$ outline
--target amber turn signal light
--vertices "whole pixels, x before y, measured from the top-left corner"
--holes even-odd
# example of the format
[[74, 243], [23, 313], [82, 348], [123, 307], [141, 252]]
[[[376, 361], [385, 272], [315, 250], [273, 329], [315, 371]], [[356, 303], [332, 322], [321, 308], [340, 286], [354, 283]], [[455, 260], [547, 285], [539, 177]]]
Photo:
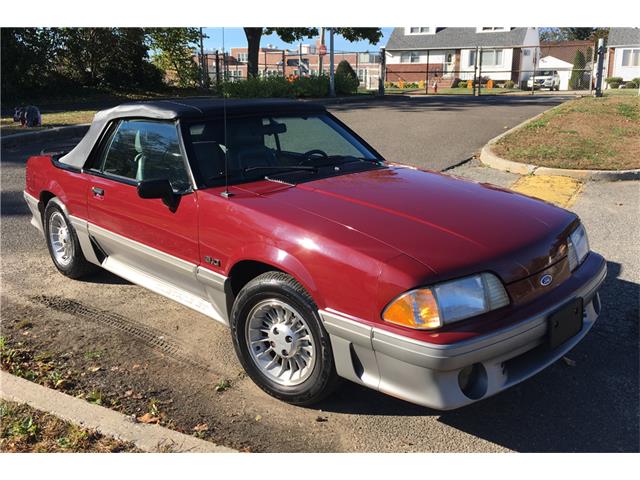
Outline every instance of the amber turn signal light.
[[383, 319], [387, 322], [415, 329], [434, 329], [442, 326], [437, 303], [431, 289], [424, 288], [410, 291], [400, 296], [387, 307], [383, 313]]

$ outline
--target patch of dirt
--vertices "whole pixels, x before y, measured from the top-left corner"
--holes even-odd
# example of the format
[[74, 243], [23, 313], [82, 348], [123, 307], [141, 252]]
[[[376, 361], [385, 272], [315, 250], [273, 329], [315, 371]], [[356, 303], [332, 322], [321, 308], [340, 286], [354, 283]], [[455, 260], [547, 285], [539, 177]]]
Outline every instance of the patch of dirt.
[[618, 170], [640, 168], [640, 97], [605, 97], [603, 98], [584, 98], [570, 101], [502, 139], [493, 147], [496, 154], [511, 160], [543, 166], [563, 168]]
[[85, 429], [64, 421], [52, 415], [32, 408], [27, 405], [0, 400], [0, 452], [8, 453], [27, 452], [35, 453], [85, 452], [103, 453], [124, 452], [135, 453], [142, 452], [131, 443], [104, 436], [97, 432]]
[[283, 408], [281, 403], [263, 393], [238, 368], [235, 375], [221, 376], [197, 357], [188, 358], [185, 347], [165, 333], [123, 316], [103, 311], [76, 301], [53, 296], [40, 295], [18, 301], [5, 295], [2, 299], [3, 320], [1, 330], [2, 369], [30, 380], [134, 417], [140, 422], [160, 424], [169, 428], [242, 451], [287, 452], [314, 451], [322, 452], [343, 450], [338, 440], [326, 427], [327, 422], [317, 422], [318, 410], [298, 408], [295, 415]]

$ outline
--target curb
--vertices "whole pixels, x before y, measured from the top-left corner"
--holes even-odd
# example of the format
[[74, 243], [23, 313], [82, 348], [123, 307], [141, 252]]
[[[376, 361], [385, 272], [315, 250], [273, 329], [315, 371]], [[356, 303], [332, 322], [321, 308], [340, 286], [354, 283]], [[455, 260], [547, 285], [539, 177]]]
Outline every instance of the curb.
[[237, 453], [237, 450], [225, 447], [154, 424], [133, 423], [127, 416], [104, 407], [88, 403], [84, 400], [53, 390], [15, 376], [5, 371], [0, 371], [0, 397], [8, 401], [27, 404], [34, 408], [54, 415], [64, 420], [80, 426], [120, 440], [134, 443], [140, 449], [147, 452], [162, 452], [168, 450], [175, 453], [192, 452]]
[[527, 120], [504, 132], [490, 140], [481, 150], [479, 158], [482, 163], [487, 166], [498, 170], [523, 175], [552, 175], [572, 177], [581, 180], [610, 181], [635, 180], [640, 179], [640, 169], [614, 171], [610, 170], [562, 169], [564, 168], [543, 167], [531, 164], [516, 162], [502, 158], [493, 152], [492, 146], [502, 138], [518, 130], [528, 124], [540, 118], [545, 114], [561, 106], [560, 104]]
[[2, 148], [12, 148], [20, 145], [23, 141], [40, 140], [55, 140], [63, 138], [83, 137], [91, 124], [80, 124], [76, 125], [58, 127], [30, 132], [19, 133], [3, 136], [1, 139], [1, 144]]

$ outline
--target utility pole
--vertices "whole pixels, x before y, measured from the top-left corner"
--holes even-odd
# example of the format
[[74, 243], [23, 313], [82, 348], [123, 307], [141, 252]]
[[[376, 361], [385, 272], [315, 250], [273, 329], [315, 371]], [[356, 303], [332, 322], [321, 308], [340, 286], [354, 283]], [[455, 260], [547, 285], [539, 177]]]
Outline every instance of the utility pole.
[[[320, 27], [320, 48], [325, 45], [324, 32], [324, 27]], [[323, 59], [324, 55], [319, 55], [319, 75], [323, 75]]]
[[604, 40], [603, 38], [598, 38], [598, 45], [597, 49], [598, 55], [597, 65], [596, 84], [595, 97], [602, 97], [602, 87], [604, 60], [605, 53]]
[[385, 47], [381, 47], [380, 52], [380, 59], [378, 81], [378, 95], [383, 96], [385, 95], [386, 66], [386, 52]]
[[200, 55], [201, 77], [201, 87], [204, 89], [207, 83], [206, 80], [206, 60], [204, 56], [203, 37], [203, 29], [204, 28], [200, 27]]
[[329, 30], [330, 40], [329, 38], [330, 44], [330, 97], [336, 97], [335, 86], [334, 63], [334, 29], [332, 26]]

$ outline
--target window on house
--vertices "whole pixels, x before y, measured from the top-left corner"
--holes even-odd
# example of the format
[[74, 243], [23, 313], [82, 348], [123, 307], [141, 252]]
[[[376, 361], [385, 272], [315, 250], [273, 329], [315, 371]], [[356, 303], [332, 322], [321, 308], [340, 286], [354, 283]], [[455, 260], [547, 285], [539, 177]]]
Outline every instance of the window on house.
[[482, 66], [497, 66], [502, 65], [503, 51], [501, 50], [483, 50], [481, 57]]
[[431, 28], [433, 27], [410, 27], [410, 29], [409, 29], [411, 34], [430, 33], [431, 33]]
[[246, 52], [239, 52], [237, 56], [237, 60], [240, 62], [246, 63], [248, 60], [248, 53]]
[[506, 31], [507, 29], [507, 27], [480, 27], [480, 31], [485, 32]]
[[640, 66], [640, 49], [624, 49], [622, 52], [622, 66], [627, 67], [635, 67]]
[[401, 55], [401, 63], [418, 63], [419, 61], [419, 53], [414, 51], [410, 51], [412, 52], [403, 52]]

